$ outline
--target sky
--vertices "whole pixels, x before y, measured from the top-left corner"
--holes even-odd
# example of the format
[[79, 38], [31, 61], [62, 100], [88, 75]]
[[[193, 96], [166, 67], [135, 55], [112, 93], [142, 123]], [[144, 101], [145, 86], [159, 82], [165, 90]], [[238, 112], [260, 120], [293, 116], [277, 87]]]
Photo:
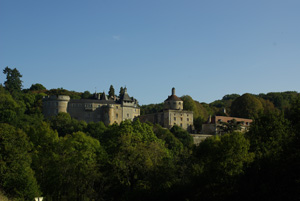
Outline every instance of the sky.
[[[161, 103], [171, 94], [171, 88], [175, 87], [177, 96], [190, 95], [194, 100], [209, 103], [222, 98], [226, 94], [262, 93], [290, 91], [300, 91], [300, 0], [146, 0], [0, 0], [0, 69], [8, 68], [17, 68], [23, 76], [23, 88], [30, 88], [31, 84], [40, 83], [48, 89], [61, 88], [82, 92], [87, 90], [91, 92], [107, 92], [112, 84], [118, 94], [120, 87], [126, 87], [130, 96], [134, 96], [140, 104]], [[0, 83], [4, 83], [6, 79], [5, 75], [0, 73]]]

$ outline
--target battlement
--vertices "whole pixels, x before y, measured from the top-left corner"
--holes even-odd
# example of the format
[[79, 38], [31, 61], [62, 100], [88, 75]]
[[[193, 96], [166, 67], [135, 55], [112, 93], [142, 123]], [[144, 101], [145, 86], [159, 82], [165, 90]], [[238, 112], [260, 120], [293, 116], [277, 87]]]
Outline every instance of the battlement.
[[55, 96], [57, 95], [50, 95], [52, 96], [47, 96], [43, 97], [43, 100], [46, 101], [70, 101], [70, 97], [66, 95], [61, 95]]

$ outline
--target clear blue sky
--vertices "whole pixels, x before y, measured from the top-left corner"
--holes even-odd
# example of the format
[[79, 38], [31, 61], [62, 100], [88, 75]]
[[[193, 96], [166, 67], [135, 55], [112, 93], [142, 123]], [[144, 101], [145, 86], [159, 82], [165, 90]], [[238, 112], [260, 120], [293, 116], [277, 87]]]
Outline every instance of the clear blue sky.
[[[161, 103], [171, 92], [171, 88], [175, 87], [177, 96], [189, 95], [196, 100], [209, 103], [231, 93], [260, 93], [290, 91], [300, 91], [300, 0], [135, 0], [0, 0], [0, 66], [2, 71], [6, 66], [17, 69], [21, 72], [24, 88], [28, 88], [35, 83], [41, 83], [48, 89], [62, 87], [66, 89], [82, 92], [86, 90], [102, 92], [107, 92], [111, 83], [118, 94], [120, 86], [127, 86], [129, 94], [139, 100], [140, 104]], [[5, 75], [0, 73], [0, 83], [5, 82]]]

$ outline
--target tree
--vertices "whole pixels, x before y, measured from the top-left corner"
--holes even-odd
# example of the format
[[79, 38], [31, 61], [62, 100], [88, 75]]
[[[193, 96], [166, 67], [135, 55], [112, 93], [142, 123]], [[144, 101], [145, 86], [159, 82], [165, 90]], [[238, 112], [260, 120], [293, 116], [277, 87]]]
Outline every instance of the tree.
[[256, 116], [259, 112], [263, 110], [263, 106], [260, 100], [254, 96], [250, 94], [247, 93], [237, 98], [232, 102], [231, 109], [231, 116], [237, 117], [248, 118], [252, 118]]
[[16, 123], [16, 121], [18, 117], [22, 112], [20, 106], [13, 98], [9, 93], [1, 92], [0, 93], [0, 123], [7, 123], [12, 124]]
[[150, 114], [156, 113], [162, 111], [164, 107], [164, 103], [159, 103], [161, 104], [156, 104], [142, 105], [140, 108], [140, 113], [141, 115]]
[[222, 100], [224, 101], [229, 100], [233, 100], [241, 96], [238, 94], [228, 94], [224, 96], [223, 96]]
[[91, 97], [91, 93], [88, 91], [84, 91], [81, 96], [82, 99], [89, 99]]
[[179, 155], [184, 149], [182, 142], [177, 138], [174, 135], [169, 129], [166, 129], [157, 124], [155, 126], [154, 124], [153, 130], [157, 137], [160, 139], [164, 140], [165, 142], [166, 147], [172, 151], [175, 155]]
[[134, 122], [125, 121], [118, 125], [111, 125], [108, 129], [101, 137], [102, 144], [109, 156], [109, 162], [110, 166], [106, 169], [105, 175], [110, 175], [105, 186], [110, 186], [110, 199], [116, 198], [112, 200], [124, 200], [125, 195], [131, 201], [135, 197], [136, 200], [140, 200], [143, 198], [138, 196], [140, 192], [148, 193], [164, 187], [168, 186], [168, 179], [163, 172], [167, 172], [168, 168], [167, 164], [170, 162], [171, 156], [168, 150], [165, 146], [162, 140], [158, 139], [153, 132], [151, 126], [144, 123], [140, 123], [138, 120]]
[[30, 166], [31, 164], [31, 157], [29, 153], [32, 148], [25, 133], [21, 130], [17, 129], [11, 125], [0, 123], [0, 152], [1, 150], [0, 159], [0, 187], [10, 196], [18, 198], [18, 200], [33, 200], [33, 198], [40, 195], [38, 185], [34, 176], [34, 173]]
[[65, 137], [61, 137], [57, 143], [56, 142], [55, 150], [48, 164], [49, 166], [47, 172], [47, 183], [43, 183], [47, 186], [44, 193], [53, 200], [92, 200], [95, 196], [94, 185], [96, 181], [100, 179], [100, 174], [98, 164], [101, 164], [103, 158], [104, 158], [105, 153], [100, 145], [99, 141], [91, 137], [87, 136], [82, 132], [77, 132], [70, 135], [66, 135]]
[[193, 147], [194, 143], [193, 144], [193, 139], [189, 133], [187, 131], [176, 125], [174, 125], [171, 129], [170, 131], [174, 134], [175, 137], [179, 139], [186, 148], [190, 148], [189, 149]]
[[47, 89], [41, 84], [37, 83], [36, 84], [32, 84], [30, 88], [28, 89], [31, 91], [43, 91]]
[[58, 115], [51, 117], [50, 122], [51, 128], [58, 131], [59, 136], [64, 136], [68, 134], [73, 134], [71, 133], [79, 131], [83, 131], [86, 129], [87, 123], [84, 121], [79, 121], [75, 119], [72, 119], [69, 113], [67, 113], [60, 112]]
[[195, 185], [195, 191], [192, 196], [197, 200], [225, 200], [234, 194], [237, 187], [239, 179], [244, 173], [245, 168], [253, 161], [253, 153], [249, 153], [250, 144], [249, 142], [242, 133], [232, 133], [230, 134], [226, 134], [220, 137], [218, 136], [208, 138], [202, 142], [200, 144], [195, 150], [194, 155], [196, 157], [196, 161], [193, 167], [193, 174]]
[[121, 87], [120, 86], [119, 97], [123, 97], [122, 96], [124, 93], [124, 89], [125, 88]]
[[229, 133], [233, 133], [235, 131], [239, 131], [241, 130], [241, 126], [242, 122], [239, 122], [234, 119], [229, 122], [220, 122], [218, 126], [217, 126], [220, 133], [220, 134]]
[[36, 178], [45, 197], [47, 194], [51, 194], [54, 188], [52, 182], [58, 182], [58, 180], [53, 181], [53, 179], [48, 179], [53, 177], [53, 169], [57, 168], [53, 162], [56, 156], [57, 158], [56, 151], [59, 139], [57, 132], [53, 131], [50, 127], [50, 125], [45, 122], [40, 121], [35, 125], [24, 125], [24, 130], [28, 135], [30, 141], [33, 145], [32, 158], [32, 167], [35, 172]]
[[[297, 200], [299, 197], [299, 150], [297, 154], [296, 149], [293, 149], [293, 142], [294, 136], [288, 120], [284, 118], [283, 114], [276, 111], [264, 113], [259, 114], [252, 124], [249, 131], [246, 135], [250, 142], [250, 151], [254, 153], [255, 155], [254, 161], [247, 170], [245, 176], [241, 179], [239, 191], [240, 200]], [[298, 142], [296, 146], [300, 146]]]
[[110, 85], [109, 92], [108, 93], [109, 97], [114, 97], [115, 95], [115, 90], [113, 86], [114, 85]]
[[96, 139], [100, 140], [100, 136], [105, 132], [107, 128], [103, 122], [101, 121], [97, 122], [92, 122], [88, 123], [86, 128], [85, 131], [87, 135], [91, 136]]
[[248, 133], [245, 133], [250, 141], [251, 147], [251, 151], [255, 153], [255, 157], [258, 159], [269, 158], [273, 160], [274, 159], [279, 156], [279, 155], [283, 150], [285, 146], [288, 142], [291, 134], [289, 127], [289, 122], [285, 119], [283, 115], [278, 112], [271, 112], [267, 113], [261, 113], [254, 121], [251, 125], [250, 129]]
[[22, 87], [22, 80], [20, 79], [22, 76], [19, 71], [16, 68], [12, 69], [8, 68], [10, 67], [6, 67], [3, 71], [4, 74], [6, 74], [6, 81], [4, 83], [5, 89], [9, 91], [12, 95], [13, 92], [20, 92]]
[[183, 108], [184, 110], [193, 111], [193, 121], [195, 128], [198, 132], [200, 132], [202, 128], [202, 125], [203, 121], [207, 119], [209, 115], [209, 114], [208, 110], [204, 107], [202, 103], [199, 103], [199, 102], [192, 99], [192, 97], [186, 95], [181, 97], [182, 101], [183, 99]]

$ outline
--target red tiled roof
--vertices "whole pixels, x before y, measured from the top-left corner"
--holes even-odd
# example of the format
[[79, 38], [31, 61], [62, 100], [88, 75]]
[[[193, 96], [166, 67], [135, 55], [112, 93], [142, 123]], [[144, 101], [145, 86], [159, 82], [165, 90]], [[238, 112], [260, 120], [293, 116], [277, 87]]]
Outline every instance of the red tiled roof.
[[168, 96], [168, 98], [164, 101], [171, 101], [169, 100], [174, 101], [182, 101], [180, 98], [175, 95], [170, 95], [172, 96]]
[[212, 117], [211, 122], [211, 123], [215, 123], [219, 121], [219, 120], [223, 122], [225, 122], [230, 121], [234, 119], [238, 122], [245, 122], [245, 123], [247, 122], [252, 123], [253, 120], [252, 119], [240, 118], [234, 117], [218, 116], [214, 116], [216, 117]]

